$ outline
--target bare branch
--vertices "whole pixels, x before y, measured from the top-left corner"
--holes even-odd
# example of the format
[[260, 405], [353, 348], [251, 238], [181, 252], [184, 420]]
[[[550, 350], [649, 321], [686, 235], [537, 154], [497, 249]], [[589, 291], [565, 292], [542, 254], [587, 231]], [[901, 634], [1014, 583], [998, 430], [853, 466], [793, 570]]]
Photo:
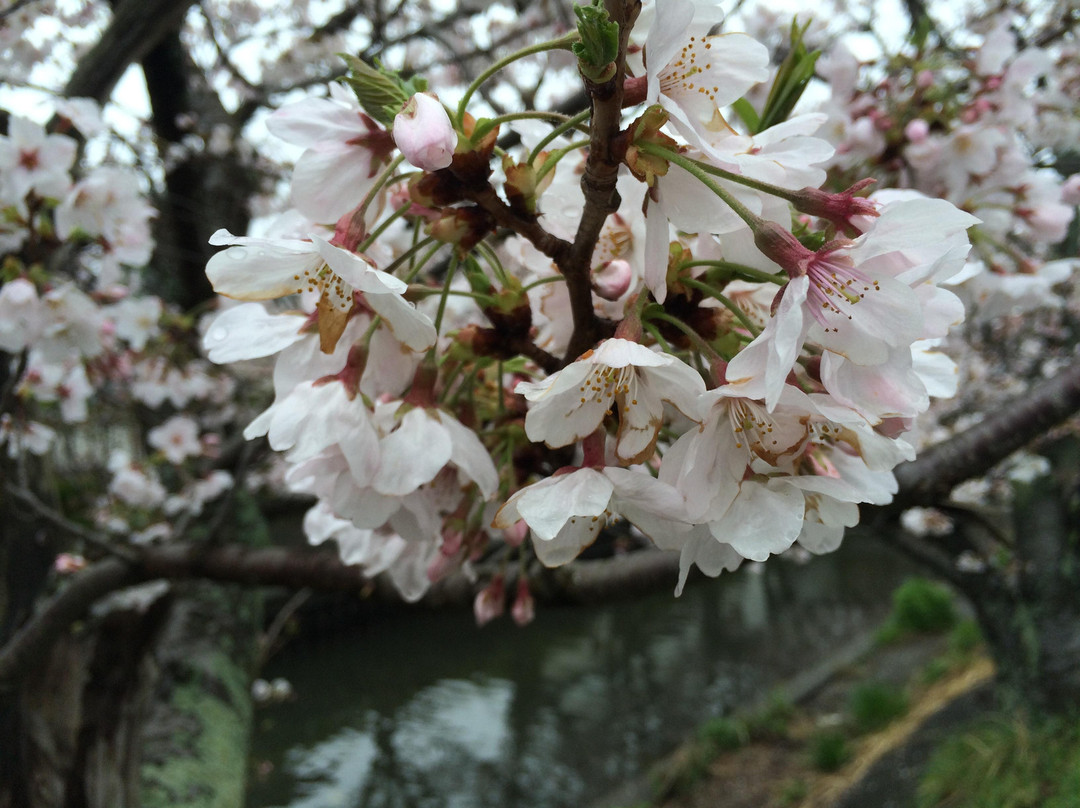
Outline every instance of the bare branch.
[[167, 35], [178, 30], [190, 6], [194, 4], [194, 0], [122, 0], [115, 5], [112, 21], [95, 46], [82, 57], [62, 93], [68, 97], [90, 97], [102, 104], [107, 100], [120, 77], [130, 65], [141, 61]]
[[575, 358], [593, 345], [600, 336], [600, 324], [594, 311], [589, 273], [592, 256], [603, 225], [610, 213], [618, 210], [620, 201], [615, 187], [622, 158], [618, 147], [626, 65], [626, 52], [630, 31], [640, 9], [640, 3], [635, 0], [608, 0], [605, 4], [611, 20], [619, 25], [619, 49], [616, 61], [616, 73], [612, 79], [599, 85], [586, 80], [586, 87], [592, 102], [589, 153], [581, 183], [585, 199], [584, 211], [571, 250], [558, 267], [565, 278], [571, 301], [574, 329], [566, 354], [568, 360]]
[[933, 505], [945, 501], [954, 487], [965, 480], [981, 475], [1008, 456], [1080, 410], [1080, 362], [1076, 362], [1031, 392], [1004, 404], [978, 424], [953, 437], [922, 452], [916, 460], [900, 465], [895, 471], [900, 490], [890, 508], [894, 510], [920, 505]]

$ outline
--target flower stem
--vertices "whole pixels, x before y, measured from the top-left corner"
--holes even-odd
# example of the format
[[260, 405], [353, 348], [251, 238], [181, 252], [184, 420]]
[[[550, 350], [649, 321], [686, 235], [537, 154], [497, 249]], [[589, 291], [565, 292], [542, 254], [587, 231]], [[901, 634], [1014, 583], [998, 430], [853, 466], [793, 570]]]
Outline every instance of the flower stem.
[[411, 200], [406, 202], [380, 223], [364, 241], [358, 246], [358, 252], [363, 252], [369, 248], [375, 241], [378, 237], [382, 235], [391, 224], [406, 213], [413, 204]]
[[552, 152], [545, 161], [543, 165], [536, 173], [536, 182], [539, 183], [547, 173], [554, 169], [559, 161], [569, 153], [585, 147], [589, 144], [589, 140], [580, 140], [572, 143], [566, 147]]
[[575, 30], [560, 38], [526, 47], [499, 60], [485, 70], [469, 85], [458, 106], [456, 115], [458, 127], [461, 127], [468, 102], [483, 83], [505, 67], [520, 59], [539, 53], [551, 50], [569, 50], [572, 43], [577, 42], [580, 38]]
[[[504, 123], [510, 123], [517, 120], [542, 120], [558, 122], [558, 130], [565, 131], [564, 125], [575, 120], [564, 114], [552, 112], [530, 110], [520, 112], [510, 113], [490, 119], [485, 119], [475, 128], [472, 136], [474, 140], [479, 140], [492, 129]], [[574, 128], [572, 122], [570, 128]]]
[[661, 146], [644, 141], [636, 144], [638, 149], [645, 153], [662, 158], [681, 167], [705, 185], [713, 192], [756, 232], [763, 220], [751, 211], [728, 191], [716, 183], [709, 174], [695, 161]]
[[530, 153], [527, 162], [531, 164], [539, 155], [545, 147], [563, 134], [573, 129], [580, 129], [583, 131], [587, 131], [583, 125], [586, 120], [591, 116], [591, 109], [587, 109], [571, 117], [566, 119], [563, 123], [556, 127], [539, 142]]
[[679, 282], [696, 289], [717, 300], [728, 309], [751, 334], [756, 337], [761, 331], [732, 300], [707, 284], [692, 278], [681, 278]]
[[701, 266], [726, 270], [748, 281], [784, 285], [788, 279], [786, 275], [769, 273], [746, 265], [725, 261], [701, 259], [682, 262], [677, 265], [679, 270], [692, 267]]
[[674, 326], [684, 333], [699, 352], [708, 357], [710, 361], [721, 358], [715, 349], [705, 341], [698, 332], [680, 319], [667, 313], [658, 305], [646, 307], [644, 314], [648, 319], [664, 321]]

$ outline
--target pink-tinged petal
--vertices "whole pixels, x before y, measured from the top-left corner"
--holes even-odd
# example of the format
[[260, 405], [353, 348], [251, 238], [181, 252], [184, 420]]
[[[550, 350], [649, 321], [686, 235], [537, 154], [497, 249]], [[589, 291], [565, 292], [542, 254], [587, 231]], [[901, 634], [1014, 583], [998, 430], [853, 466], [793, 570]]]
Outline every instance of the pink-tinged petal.
[[373, 400], [384, 393], [392, 397], [400, 397], [408, 387], [412, 380], [421, 357], [411, 349], [394, 338], [389, 328], [378, 328], [372, 336], [369, 346], [369, 352], [359, 390]]
[[593, 543], [606, 523], [604, 519], [597, 517], [572, 517], [551, 540], [545, 540], [534, 537], [533, 548], [541, 563], [550, 568], [561, 566], [572, 561], [587, 547]]
[[686, 505], [683, 495], [675, 488], [653, 477], [645, 472], [608, 466], [602, 472], [614, 484], [614, 502], [619, 514], [636, 526], [662, 549], [672, 548], [679, 541], [678, 536], [689, 530], [685, 511]]
[[358, 206], [369, 191], [378, 172], [372, 165], [371, 155], [368, 150], [341, 143], [327, 142], [305, 151], [295, 165], [292, 177], [291, 198], [295, 207], [314, 222], [332, 223]]
[[964, 321], [966, 315], [963, 302], [952, 291], [927, 283], [915, 287], [915, 293], [920, 302], [923, 315], [923, 327], [920, 336], [924, 338], [937, 338], [946, 336], [951, 329]]
[[808, 276], [801, 276], [791, 280], [786, 286], [777, 311], [761, 333], [747, 346], [740, 351], [728, 365], [727, 378], [730, 383], [749, 383], [751, 379], [764, 378], [766, 404], [769, 410], [773, 410], [779, 401], [788, 375], [792, 369], [805, 338], [803, 316], [803, 307], [809, 287]]
[[577, 391], [570, 391], [561, 395], [544, 399], [542, 403], [531, 408], [526, 415], [525, 428], [530, 441], [543, 442], [553, 449], [569, 445], [584, 438], [596, 430], [602, 422], [610, 405], [610, 400], [596, 401], [592, 399], [581, 402]]
[[340, 433], [337, 443], [347, 463], [352, 479], [357, 486], [364, 487], [371, 485], [380, 467], [382, 450], [377, 432], [363, 407], [359, 406], [359, 399], [356, 399], [356, 417], [353, 418], [349, 428]]
[[359, 109], [347, 107], [325, 98], [308, 98], [278, 109], [266, 119], [267, 129], [275, 136], [289, 143], [308, 148], [326, 141], [346, 142], [368, 131]]
[[872, 366], [860, 366], [828, 351], [822, 354], [821, 371], [822, 383], [836, 401], [853, 409], [875, 425], [884, 419], [894, 417], [902, 418], [913, 417], [926, 410], [929, 400], [925, 387], [911, 366], [911, 349], [899, 348], [890, 354], [890, 360], [883, 364]]
[[656, 102], [660, 94], [660, 73], [675, 57], [687, 37], [688, 29], [695, 15], [694, 3], [689, 0], [657, 0], [654, 19], [646, 40], [645, 49], [645, 56], [648, 63], [648, 99], [652, 102]]
[[349, 474], [343, 474], [337, 478], [330, 500], [330, 504], [335, 513], [350, 520], [357, 528], [378, 528], [383, 526], [396, 511], [400, 509], [402, 502], [401, 497], [384, 495], [372, 488], [358, 488]]
[[663, 406], [660, 397], [654, 389], [639, 382], [636, 373], [628, 383], [628, 391], [619, 397], [621, 405], [616, 447], [616, 455], [623, 463], [632, 464], [646, 462], [654, 452], [655, 443], [663, 420]]
[[673, 358], [668, 355], [659, 353], [637, 342], [620, 338], [613, 338], [604, 341], [588, 355], [588, 362], [614, 368], [620, 368], [632, 366], [644, 368], [661, 367], [672, 363]]
[[670, 226], [666, 213], [659, 204], [654, 203], [649, 205], [649, 211], [646, 217], [646, 234], [644, 258], [644, 283], [658, 303], [665, 302], [667, 291], [667, 274], [669, 259], [670, 235]]
[[280, 430], [279, 442], [287, 440], [286, 423], [295, 436], [293, 444], [286, 456], [287, 461], [298, 463], [313, 457], [332, 445], [336, 444], [349, 432], [365, 428], [368, 415], [360, 399], [350, 399], [341, 383], [334, 382], [326, 384], [305, 384], [296, 389], [303, 394], [291, 396], [282, 404], [268, 435], [273, 447], [275, 431]]
[[684, 495], [687, 519], [694, 522], [707, 521], [709, 513], [723, 514], [737, 495], [746, 468], [745, 451], [736, 451], [734, 435], [727, 422], [726, 407], [721, 412], [708, 418], [703, 428], [686, 433], [665, 453], [659, 474], [659, 479], [677, 488]]
[[384, 439], [381, 444], [382, 462], [373, 486], [380, 492], [389, 495], [404, 495], [431, 481], [451, 459], [453, 445], [449, 434], [442, 424], [429, 416], [423, 409], [417, 408], [406, 413], [399, 428]]
[[591, 524], [592, 517], [602, 517], [608, 507], [614, 487], [610, 480], [594, 469], [581, 469], [570, 473], [549, 478], [520, 490], [511, 499], [519, 516], [529, 525], [536, 537], [542, 541], [550, 541], [562, 530], [569, 520]]
[[659, 80], [660, 92], [684, 110], [700, 132], [705, 129], [717, 131], [724, 125], [715, 121], [720, 109], [734, 102], [756, 84], [768, 79], [769, 52], [767, 48], [748, 35], [740, 33], [730, 33], [697, 38], [684, 43], [674, 60], [661, 69]]
[[522, 381], [516, 386], [514, 392], [525, 397], [529, 402], [539, 402], [551, 397], [557, 396], [580, 386], [583, 381], [588, 377], [592, 370], [590, 363], [580, 361], [572, 363], [561, 370], [537, 382]]
[[677, 358], [671, 357], [676, 360], [667, 365], [642, 370], [641, 375], [649, 387], [657, 392], [663, 400], [671, 404], [688, 418], [700, 421], [701, 397], [706, 391], [704, 381], [698, 372]]
[[959, 375], [956, 363], [948, 356], [932, 349], [929, 343], [917, 343], [912, 346], [913, 366], [915, 371], [925, 386], [928, 394], [933, 397], [940, 398], [951, 398], [956, 394], [959, 381]]
[[698, 526], [682, 546], [680, 557], [680, 574], [674, 595], [681, 596], [691, 567], [697, 565], [706, 576], [715, 577], [724, 571], [735, 571], [740, 565], [744, 558], [729, 545], [721, 542], [709, 533], [705, 526]]
[[805, 503], [803, 493], [784, 483], [766, 485], [752, 480], [743, 483], [739, 494], [722, 518], [709, 523], [710, 530], [716, 538], [729, 544], [741, 555], [749, 560], [764, 561], [771, 555], [788, 549], [802, 531]]
[[925, 198], [899, 201], [886, 205], [870, 231], [859, 238], [851, 252], [853, 259], [858, 265], [885, 253], [938, 246], [947, 238], [981, 222], [978, 218], [959, 209], [946, 200]]
[[861, 288], [865, 295], [854, 304], [841, 304], [838, 311], [825, 311], [824, 316], [828, 331], [815, 321], [811, 323], [807, 336], [823, 346], [859, 364], [878, 364], [887, 360], [890, 347], [907, 346], [922, 335], [923, 321], [918, 299], [910, 287], [889, 277], [876, 277]]
[[463, 474], [476, 483], [485, 499], [492, 497], [498, 485], [498, 473], [488, 452], [474, 431], [467, 428], [458, 421], [446, 413], [435, 411], [433, 414], [445, 428], [451, 439], [452, 445], [452, 461]]
[[835, 551], [841, 544], [846, 527], [852, 527], [859, 522], [859, 509], [856, 504], [842, 501], [826, 495], [808, 495], [807, 501], [806, 521], [797, 541], [806, 550], [815, 554], [822, 554]]
[[202, 345], [210, 361], [221, 364], [273, 355], [305, 337], [302, 330], [307, 318], [289, 314], [271, 315], [261, 304], [252, 302], [243, 304], [226, 309], [214, 318], [203, 336]]
[[411, 349], [418, 352], [425, 351], [435, 344], [438, 336], [432, 321], [413, 304], [396, 294], [369, 294], [364, 296], [366, 304], [383, 319], [396, 339]]
[[[658, 181], [662, 194], [661, 210], [675, 227], [686, 232], [724, 234], [743, 228], [745, 223], [717, 195], [698, 179], [679, 166], [671, 165], [667, 174]], [[720, 180], [715, 180], [718, 184], [738, 198], [754, 213], [761, 213], [761, 194], [738, 185]]]

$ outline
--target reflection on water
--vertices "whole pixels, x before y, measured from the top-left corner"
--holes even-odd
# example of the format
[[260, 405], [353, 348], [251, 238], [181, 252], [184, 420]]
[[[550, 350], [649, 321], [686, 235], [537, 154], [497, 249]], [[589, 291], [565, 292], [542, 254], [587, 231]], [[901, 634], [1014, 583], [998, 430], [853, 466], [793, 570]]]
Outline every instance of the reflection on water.
[[266, 674], [291, 679], [298, 700], [264, 709], [258, 714], [253, 757], [266, 773], [251, 786], [248, 807], [335, 808], [482, 808], [520, 804], [544, 808], [579, 807], [640, 773], [705, 718], [741, 709], [854, 637], [884, 614], [890, 592], [910, 568], [877, 541], [852, 537], [840, 552], [798, 566], [781, 561], [689, 588], [678, 601], [666, 592], [646, 599], [591, 608], [541, 609], [534, 624], [522, 631], [505, 619], [478, 630], [468, 613], [414, 615], [390, 619], [326, 641], [296, 645], [272, 662]]

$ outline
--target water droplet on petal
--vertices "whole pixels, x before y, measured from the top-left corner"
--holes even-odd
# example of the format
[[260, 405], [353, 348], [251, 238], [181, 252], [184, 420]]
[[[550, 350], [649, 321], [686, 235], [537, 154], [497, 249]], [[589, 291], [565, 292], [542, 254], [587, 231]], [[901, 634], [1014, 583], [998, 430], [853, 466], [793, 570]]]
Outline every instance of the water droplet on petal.
[[239, 261], [247, 259], [249, 253], [247, 249], [243, 247], [231, 247], [225, 252], [229, 257], [235, 260]]
[[211, 340], [217, 342], [223, 342], [229, 337], [229, 329], [221, 325], [216, 327], [212, 328], [209, 335]]

